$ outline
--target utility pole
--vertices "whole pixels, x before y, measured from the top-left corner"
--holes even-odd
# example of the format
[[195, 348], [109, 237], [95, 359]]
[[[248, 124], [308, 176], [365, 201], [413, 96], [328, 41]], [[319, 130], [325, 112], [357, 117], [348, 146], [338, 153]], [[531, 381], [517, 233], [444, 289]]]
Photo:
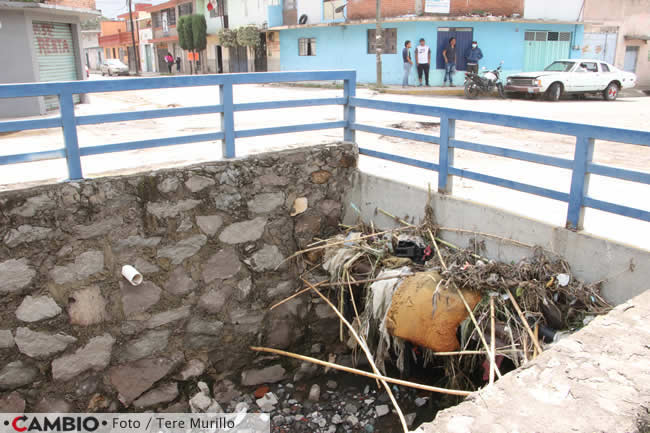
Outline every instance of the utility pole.
[[140, 69], [139, 52], [138, 48], [136, 44], [135, 35], [135, 31], [133, 17], [132, 0], [128, 0], [129, 11], [132, 42], [134, 57], [136, 75], [140, 75]]
[[381, 21], [381, 0], [376, 0], [376, 42], [375, 40], [376, 48], [376, 83], [377, 87], [383, 87], [382, 80], [382, 64], [381, 55], [383, 48], [383, 39]]

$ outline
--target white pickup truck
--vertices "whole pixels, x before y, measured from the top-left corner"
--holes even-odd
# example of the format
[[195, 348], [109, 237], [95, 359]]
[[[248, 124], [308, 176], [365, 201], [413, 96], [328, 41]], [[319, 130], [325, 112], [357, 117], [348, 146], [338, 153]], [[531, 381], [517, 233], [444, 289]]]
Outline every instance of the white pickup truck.
[[535, 72], [526, 72], [507, 77], [505, 89], [506, 94], [523, 93], [529, 95], [545, 95], [548, 100], [557, 102], [563, 94], [601, 94], [606, 101], [612, 101], [616, 99], [621, 89], [634, 87], [636, 83], [636, 75], [619, 69], [603, 61], [582, 59], [556, 60], [543, 71]]

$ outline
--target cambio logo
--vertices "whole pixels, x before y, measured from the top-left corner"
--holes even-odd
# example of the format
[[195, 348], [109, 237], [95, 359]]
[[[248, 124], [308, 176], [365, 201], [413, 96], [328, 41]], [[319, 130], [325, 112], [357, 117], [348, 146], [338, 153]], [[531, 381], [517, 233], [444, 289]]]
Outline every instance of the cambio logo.
[[[97, 418], [91, 416], [87, 417], [71, 417], [67, 416], [47, 417], [28, 417], [24, 415], [16, 418], [10, 421], [6, 420], [3, 422], [7, 426], [11, 425], [14, 431], [21, 433], [24, 432], [93, 432], [99, 428], [100, 422]], [[106, 421], [102, 421], [101, 425], [106, 425]]]

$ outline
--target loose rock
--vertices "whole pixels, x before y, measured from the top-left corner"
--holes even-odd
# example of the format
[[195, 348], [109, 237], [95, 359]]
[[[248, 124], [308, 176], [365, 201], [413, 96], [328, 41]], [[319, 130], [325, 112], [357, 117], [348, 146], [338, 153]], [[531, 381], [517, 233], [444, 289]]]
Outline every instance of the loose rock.
[[113, 367], [108, 372], [110, 381], [118, 392], [120, 401], [127, 406], [151, 387], [155, 383], [167, 375], [177, 366], [180, 359], [174, 355], [172, 358], [148, 358], [136, 361], [132, 363]]
[[271, 245], [265, 244], [263, 248], [255, 253], [251, 258], [250, 263], [254, 270], [258, 272], [271, 271], [276, 269], [284, 261], [284, 256], [276, 245]]
[[316, 384], [313, 384], [310, 389], [308, 397], [309, 400], [314, 402], [318, 402], [320, 398], [320, 386]]
[[134, 406], [141, 409], [159, 405], [159, 404], [173, 401], [179, 395], [178, 386], [175, 382], [169, 382], [171, 383], [163, 384], [145, 393], [133, 402]]
[[266, 368], [258, 370], [247, 370], [242, 373], [242, 385], [247, 386], [252, 386], [267, 383], [275, 383], [284, 379], [286, 371], [281, 365], [277, 364]]

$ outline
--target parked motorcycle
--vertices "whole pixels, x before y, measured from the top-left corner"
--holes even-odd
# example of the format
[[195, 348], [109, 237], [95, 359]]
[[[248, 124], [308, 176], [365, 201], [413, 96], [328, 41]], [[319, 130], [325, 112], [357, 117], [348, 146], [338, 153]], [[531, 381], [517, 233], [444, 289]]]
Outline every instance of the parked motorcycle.
[[500, 74], [502, 70], [503, 60], [497, 69], [488, 72], [484, 66], [482, 74], [470, 72], [465, 74], [465, 79], [464, 90], [465, 96], [469, 99], [476, 99], [482, 94], [492, 93], [496, 87], [500, 97], [505, 99], [505, 94], [502, 82], [500, 80]]

